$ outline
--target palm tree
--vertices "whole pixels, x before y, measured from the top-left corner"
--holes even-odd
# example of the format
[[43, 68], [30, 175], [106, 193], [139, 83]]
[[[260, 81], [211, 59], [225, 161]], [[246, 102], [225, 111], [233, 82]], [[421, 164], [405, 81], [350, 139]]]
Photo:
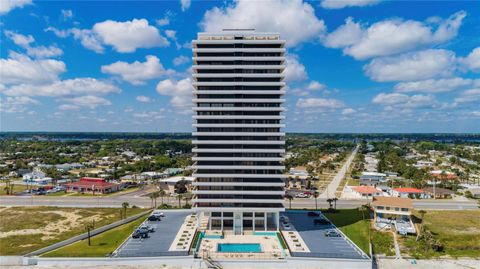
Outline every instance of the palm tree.
[[328, 204], [329, 202], [329, 210], [333, 209], [332, 208], [332, 205], [333, 199], [329, 198], [325, 201], [327, 201]]
[[151, 200], [151, 208], [153, 208], [153, 201], [154, 197], [153, 199], [153, 193], [149, 193], [151, 194], [148, 194], [148, 196]]
[[122, 205], [124, 216], [125, 219], [126, 217], [126, 213], [128, 206], [129, 208], [129, 203], [127, 202], [123, 202]]
[[315, 201], [315, 209], [318, 210], [317, 198], [319, 197], [319, 192], [317, 191], [316, 190], [313, 194]]
[[289, 200], [289, 209], [292, 209], [292, 204], [293, 196], [289, 194], [288, 194], [284, 196], [286, 197], [285, 198]]
[[181, 208], [181, 200], [183, 199], [183, 195], [181, 194], [177, 195], [177, 196], [179, 204], [179, 208]]
[[334, 208], [336, 211], [336, 201], [339, 199], [335, 197], [332, 199], [334, 203]]
[[157, 199], [160, 195], [159, 192], [153, 192], [152, 195], [152, 197], [154, 201], [154, 207], [157, 208]]
[[165, 194], [166, 194], [164, 189], [160, 188], [160, 190], [158, 192], [161, 199], [161, 203], [163, 206], [164, 202], [164, 198]]

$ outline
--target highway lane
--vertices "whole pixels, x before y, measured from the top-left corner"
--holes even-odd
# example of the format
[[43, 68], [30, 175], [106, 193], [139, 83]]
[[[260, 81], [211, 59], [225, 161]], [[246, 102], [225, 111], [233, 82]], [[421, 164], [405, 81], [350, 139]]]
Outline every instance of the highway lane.
[[[151, 199], [144, 197], [127, 196], [115, 197], [70, 197], [26, 196], [0, 196], [0, 206], [48, 206], [71, 207], [121, 207], [122, 202], [127, 202], [131, 205], [135, 205], [141, 207], [151, 207]], [[435, 210], [454, 210], [477, 209], [479, 208], [476, 201], [431, 200], [414, 200], [413, 204], [415, 209]], [[355, 208], [367, 203], [367, 200], [363, 199], [349, 200], [342, 199], [337, 201], [337, 208], [342, 209]], [[292, 201], [292, 209], [311, 208], [315, 208], [315, 202], [313, 198], [299, 198]], [[173, 197], [165, 197], [165, 202], [172, 205], [178, 205], [178, 200]], [[318, 199], [318, 208], [327, 208], [328, 204], [325, 199]], [[288, 199], [283, 203], [287, 209], [290, 205]], [[161, 204], [160, 199], [158, 199], [156, 204]], [[186, 202], [182, 200], [182, 205]]]

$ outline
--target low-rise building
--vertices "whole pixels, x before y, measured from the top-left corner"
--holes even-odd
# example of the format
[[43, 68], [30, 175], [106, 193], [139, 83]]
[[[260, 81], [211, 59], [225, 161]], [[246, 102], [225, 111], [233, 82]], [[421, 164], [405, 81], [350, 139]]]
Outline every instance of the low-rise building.
[[370, 186], [349, 186], [345, 188], [345, 192], [350, 192], [351, 196], [359, 198], [370, 198], [378, 196], [382, 196], [384, 195], [383, 191], [374, 187]]
[[193, 181], [193, 177], [185, 176], [174, 176], [176, 177], [171, 177], [163, 179], [160, 180], [160, 187], [169, 193], [174, 193], [175, 191], [175, 186], [178, 182], [183, 181], [185, 181], [185, 185], [187, 188], [187, 190], [191, 190], [192, 183]]
[[427, 187], [423, 189], [422, 189], [427, 195], [433, 198], [441, 199], [448, 198], [452, 198], [455, 194], [455, 192], [449, 189], [442, 188], [436, 187]]
[[415, 234], [416, 230], [411, 218], [413, 206], [412, 200], [408, 198], [392, 197], [373, 197], [372, 208], [374, 212], [374, 219], [375, 227], [382, 230], [387, 229], [395, 228], [396, 231], [401, 234]]
[[409, 198], [422, 199], [429, 198], [428, 194], [427, 194], [422, 190], [415, 188], [394, 188], [392, 191], [392, 195], [396, 197]]
[[103, 193], [101, 194], [109, 193], [117, 191], [121, 189], [121, 184], [106, 182], [106, 180], [101, 178], [96, 178], [84, 177], [79, 180], [80, 181], [64, 184], [67, 192], [91, 193]]

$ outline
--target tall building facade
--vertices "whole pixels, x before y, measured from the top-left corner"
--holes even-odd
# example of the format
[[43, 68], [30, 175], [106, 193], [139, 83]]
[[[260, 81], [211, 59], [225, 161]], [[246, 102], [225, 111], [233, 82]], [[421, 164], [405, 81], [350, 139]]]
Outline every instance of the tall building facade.
[[212, 230], [231, 230], [235, 234], [242, 234], [248, 231], [277, 230], [279, 225], [279, 212], [284, 211], [283, 201], [284, 191], [284, 153], [285, 137], [283, 120], [285, 85], [284, 79], [285, 59], [285, 41], [276, 33], [259, 33], [252, 30], [224, 30], [217, 33], [199, 33], [197, 40], [193, 40], [193, 117], [194, 121], [193, 144], [194, 177], [193, 206], [200, 218], [209, 220], [206, 228]]

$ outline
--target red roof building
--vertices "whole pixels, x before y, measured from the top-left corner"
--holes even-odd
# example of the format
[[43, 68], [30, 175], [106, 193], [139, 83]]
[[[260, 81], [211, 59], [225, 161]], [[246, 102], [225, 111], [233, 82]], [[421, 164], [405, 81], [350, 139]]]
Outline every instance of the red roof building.
[[118, 191], [120, 188], [120, 184], [107, 182], [101, 178], [96, 178], [84, 177], [79, 180], [80, 181], [65, 184], [67, 192], [96, 193], [108, 193]]
[[427, 198], [428, 194], [425, 193], [425, 191], [415, 188], [408, 188], [404, 187], [406, 188], [397, 188], [393, 189], [393, 195], [398, 197], [409, 198], [409, 197], [414, 198]]

